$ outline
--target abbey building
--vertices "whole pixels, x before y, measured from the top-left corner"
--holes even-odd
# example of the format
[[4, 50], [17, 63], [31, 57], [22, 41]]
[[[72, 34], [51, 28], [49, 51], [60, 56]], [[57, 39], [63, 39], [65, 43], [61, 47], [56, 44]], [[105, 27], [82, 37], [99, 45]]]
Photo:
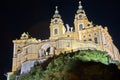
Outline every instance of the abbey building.
[[117, 48], [114, 44], [112, 38], [109, 34], [108, 32], [108, 28], [100, 25], [93, 25], [93, 23], [89, 21], [81, 4], [81, 2], [79, 2], [78, 10], [76, 11], [74, 21], [74, 27], [71, 27], [67, 24], [65, 25], [62, 19], [60, 14], [59, 13], [58, 8], [57, 6], [54, 14], [51, 20], [49, 28], [50, 30], [50, 35], [49, 39], [45, 40], [38, 39], [29, 37], [29, 34], [27, 33], [23, 33], [20, 38], [21, 39], [15, 40], [13, 40], [14, 47], [13, 58], [12, 72], [13, 72], [21, 68], [22, 64], [27, 61], [32, 60], [37, 60], [46, 58], [50, 57], [54, 55], [58, 55], [62, 52], [68, 52], [80, 50], [86, 50], [90, 49], [93, 50], [97, 50], [106, 51], [111, 57], [114, 60], [120, 61], [120, 56], [119, 52]]

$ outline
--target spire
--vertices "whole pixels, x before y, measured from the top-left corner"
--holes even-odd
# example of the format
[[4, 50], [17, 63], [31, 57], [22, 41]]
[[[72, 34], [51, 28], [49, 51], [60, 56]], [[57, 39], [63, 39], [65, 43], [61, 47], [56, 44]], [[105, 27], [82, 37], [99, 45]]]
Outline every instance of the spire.
[[53, 16], [53, 18], [61, 18], [61, 17], [58, 10], [58, 6], [54, 7], [56, 8], [55, 13]]
[[81, 1], [79, 1], [79, 5], [78, 8], [77, 13], [79, 13], [83, 12], [83, 8], [81, 4]]
[[59, 13], [58, 8], [58, 6], [54, 7], [56, 8], [55, 13], [56, 14], [58, 14]]

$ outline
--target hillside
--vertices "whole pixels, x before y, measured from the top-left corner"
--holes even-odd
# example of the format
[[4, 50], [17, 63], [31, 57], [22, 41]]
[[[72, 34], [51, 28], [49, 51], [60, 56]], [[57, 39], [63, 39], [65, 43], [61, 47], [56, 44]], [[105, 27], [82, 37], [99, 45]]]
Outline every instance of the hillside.
[[41, 64], [36, 64], [36, 66], [32, 68], [30, 72], [27, 74], [25, 74], [19, 75], [19, 71], [18, 71], [11, 76], [11, 80], [14, 80], [15, 76], [18, 75], [18, 80], [114, 80], [112, 79], [116, 80], [120, 79], [120, 70], [118, 70], [116, 65], [119, 65], [118, 62], [114, 61], [112, 61], [109, 55], [108, 56], [106, 52], [97, 51], [86, 50], [82, 51], [79, 51], [67, 54], [65, 53], [58, 56], [54, 56], [53, 58], [50, 58], [45, 62]]

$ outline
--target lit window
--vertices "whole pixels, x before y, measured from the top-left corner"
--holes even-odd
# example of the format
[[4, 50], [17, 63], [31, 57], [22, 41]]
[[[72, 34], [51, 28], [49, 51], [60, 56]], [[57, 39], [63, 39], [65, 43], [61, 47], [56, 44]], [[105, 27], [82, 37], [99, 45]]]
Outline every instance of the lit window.
[[54, 29], [54, 33], [55, 35], [58, 34], [58, 29]]
[[98, 41], [96, 37], [95, 36], [94, 41], [97, 45]]
[[83, 29], [83, 25], [81, 23], [79, 26], [79, 30], [82, 30]]

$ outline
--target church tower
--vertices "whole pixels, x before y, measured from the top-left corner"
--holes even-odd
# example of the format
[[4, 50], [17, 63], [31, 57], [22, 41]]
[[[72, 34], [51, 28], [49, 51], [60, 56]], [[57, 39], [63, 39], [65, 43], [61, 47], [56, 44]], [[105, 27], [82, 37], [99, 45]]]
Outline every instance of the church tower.
[[79, 32], [77, 31], [82, 30], [88, 27], [87, 26], [86, 24], [88, 23], [88, 20], [84, 10], [83, 9], [82, 4], [81, 6], [81, 2], [80, 0], [78, 8], [77, 13], [75, 16], [74, 23], [75, 28], [75, 32]]
[[65, 29], [64, 24], [59, 13], [58, 8], [56, 5], [55, 15], [54, 13], [52, 20], [51, 18], [50, 29], [50, 39], [57, 39], [65, 33]]
[[91, 27], [91, 22], [89, 22], [84, 10], [83, 9], [82, 4], [81, 6], [81, 1], [79, 1], [79, 4], [77, 12], [75, 15], [74, 24], [76, 35], [76, 39], [83, 40], [79, 37], [81, 37], [81, 31], [85, 30], [86, 29]]

